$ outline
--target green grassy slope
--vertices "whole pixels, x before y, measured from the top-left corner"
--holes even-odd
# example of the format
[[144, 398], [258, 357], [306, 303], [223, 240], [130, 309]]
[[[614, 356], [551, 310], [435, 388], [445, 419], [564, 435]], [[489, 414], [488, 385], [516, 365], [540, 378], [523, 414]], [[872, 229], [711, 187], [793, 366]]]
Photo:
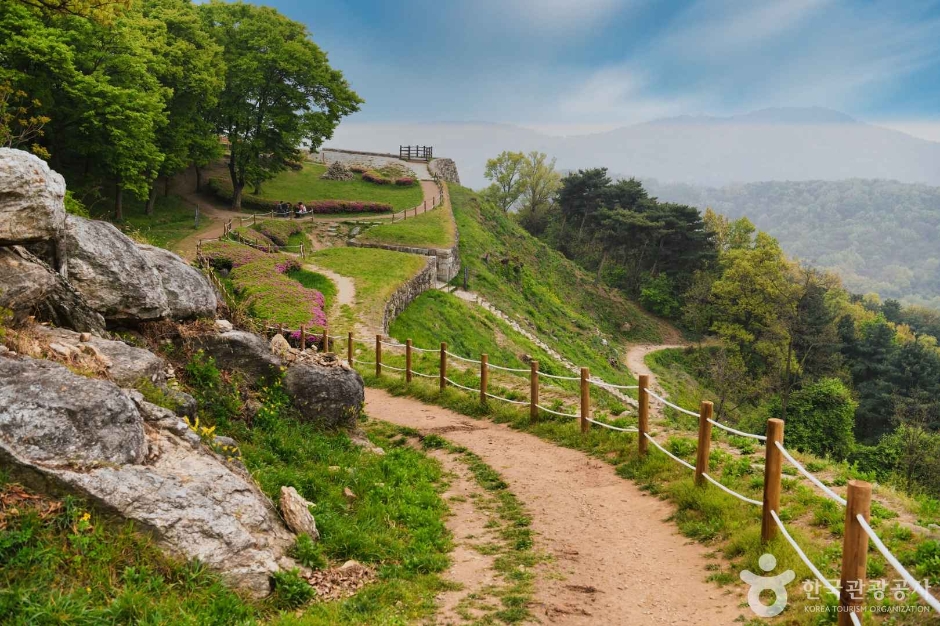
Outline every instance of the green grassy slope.
[[625, 367], [611, 364], [620, 361], [615, 345], [633, 342], [660, 342], [665, 334], [676, 334], [673, 330], [615, 292], [598, 285], [574, 264], [530, 235], [499, 210], [482, 204], [471, 190], [451, 184], [451, 199], [460, 237], [460, 262], [469, 269], [469, 288], [480, 294], [504, 312], [527, 326], [530, 322], [536, 335], [575, 363], [591, 367], [592, 371], [613, 382], [631, 380]]
[[396, 222], [374, 226], [365, 231], [358, 239], [363, 242], [422, 247], [445, 248], [452, 246], [455, 240], [455, 226], [449, 213], [441, 207], [428, 212]]
[[257, 197], [267, 200], [295, 203], [299, 201], [307, 202], [315, 200], [352, 200], [368, 202], [379, 202], [391, 204], [398, 211], [416, 206], [422, 202], [423, 195], [420, 184], [407, 187], [392, 185], [379, 185], [361, 180], [358, 175], [354, 179], [347, 181], [324, 180], [319, 177], [327, 170], [324, 165], [312, 163], [305, 163], [303, 169], [299, 171], [288, 170], [279, 174], [273, 179], [264, 183], [261, 192]]

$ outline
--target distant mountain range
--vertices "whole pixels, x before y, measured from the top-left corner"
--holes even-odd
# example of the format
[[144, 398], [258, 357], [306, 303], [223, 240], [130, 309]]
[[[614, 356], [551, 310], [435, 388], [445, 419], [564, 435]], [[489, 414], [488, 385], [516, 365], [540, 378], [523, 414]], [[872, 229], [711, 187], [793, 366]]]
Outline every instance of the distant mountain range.
[[613, 173], [644, 178], [718, 186], [726, 184], [776, 180], [837, 180], [853, 178], [884, 179], [940, 186], [940, 143], [919, 139], [901, 132], [861, 122], [840, 112], [819, 108], [775, 108], [730, 117], [690, 116], [667, 118], [593, 134], [557, 138], [514, 125], [483, 123], [373, 124], [341, 123], [329, 145], [340, 148], [394, 152], [400, 144], [434, 145], [435, 154], [455, 159], [463, 183], [476, 189], [485, 186], [484, 169], [486, 160], [504, 150], [541, 150], [556, 158], [560, 170], [605, 166]]

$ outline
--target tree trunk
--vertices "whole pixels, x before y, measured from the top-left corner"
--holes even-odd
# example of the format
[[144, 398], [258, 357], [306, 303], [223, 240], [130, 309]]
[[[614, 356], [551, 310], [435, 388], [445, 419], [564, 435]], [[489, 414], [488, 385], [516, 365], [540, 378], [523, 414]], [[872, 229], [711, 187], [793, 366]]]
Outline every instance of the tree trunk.
[[236, 166], [234, 145], [230, 150], [230, 154], [228, 166], [233, 189], [232, 208], [234, 210], [240, 210], [241, 206], [241, 197], [244, 186], [244, 181], [239, 179]]
[[235, 211], [241, 211], [241, 206], [243, 191], [245, 184], [243, 181], [235, 184], [233, 191], [232, 209]]
[[117, 182], [115, 185], [115, 191], [114, 214], [115, 220], [119, 222], [123, 221], [123, 205], [122, 200], [123, 188], [121, 183]]
[[786, 360], [784, 387], [781, 404], [781, 414], [780, 419], [786, 421], [789, 396], [791, 387], [790, 383], [791, 373], [792, 349], [793, 344], [792, 339], [788, 342], [787, 361]]
[[165, 174], [164, 179], [164, 194], [163, 192], [164, 197], [168, 197], [169, 193], [170, 180], [170, 176]]
[[151, 217], [154, 213], [154, 210], [157, 193], [156, 183], [151, 185], [146, 206], [146, 214]]
[[195, 189], [198, 193], [202, 191], [202, 168], [199, 166], [194, 166], [196, 177], [196, 185]]
[[608, 250], [604, 249], [598, 268], [597, 273], [596, 280], [599, 284], [602, 279], [604, 267], [605, 267], [608, 257]]

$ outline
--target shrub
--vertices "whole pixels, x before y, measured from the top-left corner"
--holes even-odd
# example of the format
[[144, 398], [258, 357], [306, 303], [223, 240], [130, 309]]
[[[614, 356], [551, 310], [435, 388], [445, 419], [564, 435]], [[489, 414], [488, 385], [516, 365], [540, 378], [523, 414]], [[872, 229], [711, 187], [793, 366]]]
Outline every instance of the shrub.
[[314, 598], [316, 593], [309, 583], [301, 577], [298, 570], [282, 570], [274, 573], [272, 577], [274, 584], [273, 602], [278, 608], [287, 609], [295, 609], [305, 604]]
[[[850, 392], [840, 380], [831, 378], [821, 380], [792, 393], [787, 414], [787, 443], [799, 450], [822, 456], [831, 455], [839, 459], [845, 459], [854, 445], [854, 436], [853, 432], [856, 403], [852, 398]], [[780, 399], [775, 399], [770, 406], [770, 414], [774, 417], [780, 417]]]
[[272, 219], [262, 221], [255, 226], [256, 230], [261, 234], [274, 243], [280, 246], [288, 245], [288, 241], [290, 236], [297, 233], [303, 232], [302, 224], [292, 220], [276, 220]]
[[266, 254], [261, 251], [242, 244], [230, 241], [213, 241], [202, 244], [202, 255], [207, 258], [211, 266], [217, 269], [231, 270], [265, 258]]
[[295, 328], [304, 325], [322, 327], [326, 324], [326, 316], [323, 309], [325, 302], [323, 294], [318, 291], [304, 287], [300, 283], [288, 277], [286, 273], [300, 268], [296, 258], [281, 254], [265, 255], [259, 260], [234, 268], [230, 277], [237, 291], [245, 300], [253, 314], [260, 319], [270, 320]]
[[362, 174], [370, 170], [369, 169], [368, 166], [361, 164], [357, 163], [349, 166], [349, 170], [355, 173]]
[[245, 226], [236, 228], [231, 231], [236, 240], [255, 246], [260, 247], [267, 251], [275, 251], [275, 246], [276, 242], [271, 239], [264, 234], [250, 227]]
[[394, 180], [396, 186], [410, 186], [414, 185], [417, 181], [413, 178], [409, 177], [400, 177]]
[[306, 203], [307, 209], [316, 214], [339, 213], [363, 213], [365, 212], [374, 213], [393, 212], [393, 207], [389, 204], [385, 203], [342, 200], [322, 200]]
[[379, 172], [375, 170], [370, 170], [362, 173], [362, 180], [376, 184], [385, 185], [391, 184], [392, 180], [384, 176]]

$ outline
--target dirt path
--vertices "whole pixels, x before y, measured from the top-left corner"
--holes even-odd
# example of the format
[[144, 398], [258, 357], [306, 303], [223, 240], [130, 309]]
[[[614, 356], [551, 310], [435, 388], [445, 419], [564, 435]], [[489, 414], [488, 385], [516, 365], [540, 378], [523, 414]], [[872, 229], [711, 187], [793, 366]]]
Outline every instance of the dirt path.
[[724, 591], [706, 582], [706, 549], [680, 536], [666, 518], [673, 513], [671, 506], [640, 491], [635, 485], [616, 476], [612, 466], [499, 424], [470, 418], [408, 398], [394, 397], [381, 390], [366, 389], [366, 409], [371, 417], [441, 435], [475, 453], [502, 475], [532, 516], [532, 526], [538, 537], [538, 548], [553, 556], [553, 565], [539, 573], [534, 611], [539, 619], [561, 624], [732, 624], [741, 613], [738, 607], [741, 601], [740, 590]]
[[674, 348], [683, 348], [687, 346], [680, 344], [663, 344], [659, 345], [635, 345], [630, 347], [624, 357], [624, 362], [628, 368], [635, 376], [646, 375], [650, 377], [650, 386], [654, 389], [661, 389], [658, 385], [657, 378], [645, 362], [645, 357], [650, 353], [662, 350]]

